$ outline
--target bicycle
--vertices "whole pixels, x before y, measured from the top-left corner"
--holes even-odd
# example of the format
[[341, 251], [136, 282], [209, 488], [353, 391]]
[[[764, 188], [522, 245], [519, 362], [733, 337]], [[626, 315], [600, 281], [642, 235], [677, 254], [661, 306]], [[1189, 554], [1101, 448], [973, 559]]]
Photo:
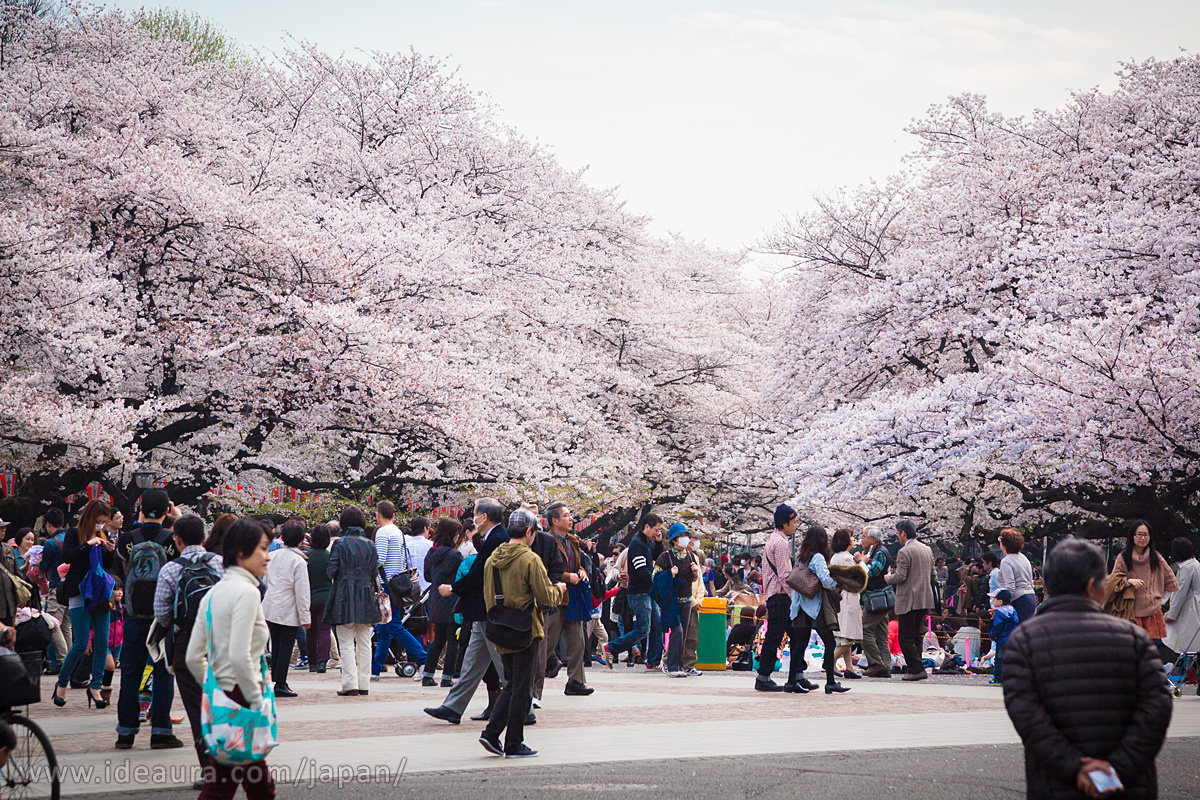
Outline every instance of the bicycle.
[[36, 722], [14, 710], [14, 706], [27, 706], [40, 701], [40, 679], [42, 656], [40, 652], [19, 654], [32, 685], [9, 685], [0, 690], [0, 717], [12, 728], [16, 738], [16, 746], [10, 754], [7, 764], [0, 768], [0, 796], [5, 800], [33, 798], [60, 799], [60, 779], [56, 757], [49, 738]]

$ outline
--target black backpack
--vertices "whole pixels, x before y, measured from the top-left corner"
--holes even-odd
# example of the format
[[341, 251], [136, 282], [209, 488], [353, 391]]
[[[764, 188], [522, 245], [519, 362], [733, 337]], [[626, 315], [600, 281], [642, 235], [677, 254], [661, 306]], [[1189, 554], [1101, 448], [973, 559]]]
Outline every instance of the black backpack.
[[223, 577], [210, 562], [211, 554], [205, 553], [191, 557], [176, 559], [182, 566], [172, 605], [172, 616], [177, 630], [190, 632], [195, 622], [200, 603], [209, 590]]

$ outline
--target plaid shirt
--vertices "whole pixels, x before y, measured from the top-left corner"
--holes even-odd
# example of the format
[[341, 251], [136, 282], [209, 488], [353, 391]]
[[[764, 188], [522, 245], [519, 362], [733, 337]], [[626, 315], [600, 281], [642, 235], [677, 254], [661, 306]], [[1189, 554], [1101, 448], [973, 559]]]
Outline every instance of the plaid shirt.
[[223, 557], [216, 553], [209, 553], [200, 545], [191, 545], [186, 547], [180, 557], [169, 562], [160, 569], [154, 600], [154, 617], [164, 626], [172, 624], [175, 595], [183, 566], [180, 559], [193, 560], [198, 555], [208, 555], [208, 560], [218, 574], [224, 575]]
[[764, 547], [763, 568], [763, 594], [768, 598], [777, 594], [790, 595], [790, 590], [786, 583], [786, 578], [790, 575], [792, 568], [788, 538], [782, 531], [776, 529], [770, 535]]

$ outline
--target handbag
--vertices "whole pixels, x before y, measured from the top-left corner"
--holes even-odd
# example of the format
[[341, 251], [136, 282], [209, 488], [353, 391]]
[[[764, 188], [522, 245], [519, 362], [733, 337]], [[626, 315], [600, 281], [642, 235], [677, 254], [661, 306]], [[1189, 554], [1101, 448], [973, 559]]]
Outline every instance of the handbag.
[[85, 608], [89, 611], [93, 611], [110, 600], [115, 582], [114, 577], [104, 569], [102, 558], [102, 545], [95, 545], [91, 547], [89, 569], [80, 584], [80, 592], [83, 598]]
[[[35, 679], [26, 666], [24, 659], [20, 654], [4, 647], [0, 647], [0, 710], [39, 702], [40, 696], [39, 679]], [[40, 672], [41, 659], [39, 654], [33, 656]]]
[[230, 698], [219, 685], [212, 670], [212, 617], [211, 601], [206, 610], [206, 623], [208, 631], [208, 664], [205, 671], [201, 709], [201, 729], [206, 748], [216, 762], [226, 765], [241, 765], [262, 761], [278, 743], [275, 693], [269, 680], [265, 655], [260, 661], [263, 690], [263, 703], [260, 709], [248, 708]]
[[375, 598], [381, 619], [379, 624], [385, 625], [389, 624], [392, 618], [392, 608], [389, 593], [383, 590], [376, 592]]
[[889, 585], [881, 589], [864, 591], [861, 596], [864, 610], [869, 613], [881, 613], [894, 608], [896, 599], [894, 587]]
[[[806, 598], [811, 599], [815, 597], [822, 587], [816, 575], [804, 564], [796, 564], [785, 580], [785, 584], [790, 588], [798, 592]], [[778, 576], [780, 570], [771, 562], [772, 568]]]
[[492, 585], [496, 604], [488, 610], [485, 626], [485, 637], [497, 647], [512, 651], [519, 651], [529, 647], [532, 642], [532, 628], [533, 618], [531, 610], [505, 606], [499, 574], [500, 570], [493, 568]]
[[593, 598], [589, 581], [581, 581], [577, 584], [568, 586], [568, 603], [564, 613], [564, 619], [570, 621], [589, 621], [591, 617], [591, 610], [593, 606]]
[[417, 570], [411, 567], [411, 557], [407, 547], [404, 534], [401, 534], [405, 555], [405, 569], [398, 572], [389, 579], [383, 571], [383, 566], [379, 567], [381, 577], [385, 582], [386, 587], [397, 605], [401, 607], [418, 604], [421, 599], [420, 584], [417, 575]]

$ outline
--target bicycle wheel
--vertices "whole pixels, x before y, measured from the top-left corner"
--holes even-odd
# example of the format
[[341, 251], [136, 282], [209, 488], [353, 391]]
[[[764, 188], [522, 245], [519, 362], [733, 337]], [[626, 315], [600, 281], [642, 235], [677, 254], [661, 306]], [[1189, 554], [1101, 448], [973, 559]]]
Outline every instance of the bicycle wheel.
[[7, 765], [0, 769], [0, 796], [22, 800], [29, 798], [45, 798], [60, 800], [60, 782], [55, 755], [49, 739], [39, 726], [31, 720], [18, 714], [8, 714], [4, 718], [13, 729], [16, 739], [16, 746], [10, 755]]

